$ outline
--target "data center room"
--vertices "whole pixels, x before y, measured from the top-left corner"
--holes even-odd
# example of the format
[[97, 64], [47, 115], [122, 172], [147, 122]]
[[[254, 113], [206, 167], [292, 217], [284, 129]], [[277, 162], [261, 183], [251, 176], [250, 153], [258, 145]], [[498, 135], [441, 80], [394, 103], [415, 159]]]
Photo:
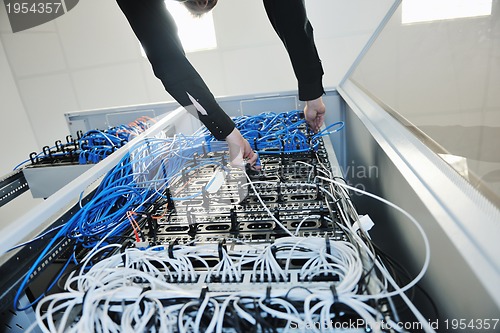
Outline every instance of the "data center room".
[[370, 1], [305, 0], [305, 5], [323, 70], [325, 121], [316, 133], [304, 117], [305, 102], [300, 99], [296, 79], [287, 51], [273, 29], [262, 2], [220, 0], [212, 11], [197, 18], [187, 12], [181, 2], [170, 0], [164, 2], [176, 23], [188, 59], [259, 158], [258, 168], [233, 166], [226, 141], [221, 141], [166, 92], [116, 0], [64, 1], [64, 13], [42, 24], [13, 33], [14, 1], [7, 1], [0, 8], [0, 106], [5, 125], [1, 132], [0, 195], [0, 332], [129, 332], [295, 332], [500, 332], [500, 244], [500, 152], [497, 147], [500, 137], [500, 0]]

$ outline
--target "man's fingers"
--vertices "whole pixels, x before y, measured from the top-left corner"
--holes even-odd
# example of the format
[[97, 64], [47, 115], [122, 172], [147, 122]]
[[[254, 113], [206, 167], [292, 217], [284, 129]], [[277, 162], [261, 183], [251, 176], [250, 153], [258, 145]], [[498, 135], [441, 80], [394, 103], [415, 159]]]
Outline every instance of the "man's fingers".
[[306, 121], [311, 129], [313, 130], [313, 132], [317, 133], [323, 122], [321, 118], [319, 117], [315, 117], [311, 119], [306, 119]]
[[251, 165], [254, 170], [260, 170], [261, 168], [261, 166], [260, 165], [256, 165], [258, 158], [258, 154], [256, 153], [252, 150], [246, 157], [247, 158], [247, 162]]
[[316, 130], [319, 131], [321, 126], [323, 125], [323, 117], [319, 116], [316, 119]]

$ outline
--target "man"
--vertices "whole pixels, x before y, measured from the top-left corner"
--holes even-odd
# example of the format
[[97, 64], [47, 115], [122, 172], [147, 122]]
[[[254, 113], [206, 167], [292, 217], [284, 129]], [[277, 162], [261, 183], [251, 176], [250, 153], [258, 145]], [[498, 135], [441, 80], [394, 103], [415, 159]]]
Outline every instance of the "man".
[[[230, 118], [220, 107], [203, 80], [187, 59], [177, 34], [177, 28], [174, 21], [162, 0], [116, 0], [128, 20], [134, 32], [140, 41], [156, 75], [173, 98], [197, 116], [217, 140], [227, 140], [233, 165], [241, 165], [245, 162], [255, 165], [257, 157], [246, 140], [241, 135]], [[321, 97], [324, 93], [322, 82], [323, 69], [314, 43], [312, 27], [307, 17], [303, 0], [264, 0], [264, 5], [271, 24], [284, 44], [290, 57], [294, 71], [298, 81], [299, 99], [306, 102], [305, 117], [310, 127], [317, 133], [324, 120], [325, 108]], [[183, 0], [183, 4], [195, 15], [201, 15], [209, 11], [217, 4], [217, 0]]]

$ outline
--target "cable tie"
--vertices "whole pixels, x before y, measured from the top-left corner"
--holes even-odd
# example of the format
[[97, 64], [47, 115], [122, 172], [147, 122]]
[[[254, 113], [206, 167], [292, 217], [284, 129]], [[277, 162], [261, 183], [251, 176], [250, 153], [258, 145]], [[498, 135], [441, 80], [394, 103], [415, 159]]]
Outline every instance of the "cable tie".
[[330, 287], [331, 293], [332, 291], [333, 299], [333, 303], [338, 303], [338, 294], [336, 288], [337, 287], [333, 284], [331, 284]]
[[178, 240], [176, 237], [173, 242], [169, 244], [168, 249], [168, 255], [170, 259], [175, 259], [173, 251], [174, 251], [173, 247], [178, 244]]
[[222, 240], [218, 242], [218, 251], [219, 261], [222, 261], [223, 259], [223, 250], [225, 250], [227, 252], [226, 242], [225, 239], [222, 239]]
[[[320, 183], [316, 182], [316, 200], [322, 200], [323, 198], [322, 193], [320, 189], [319, 184]], [[315, 176], [316, 178], [316, 175]]]
[[175, 209], [174, 202], [173, 202], [171, 193], [170, 188], [167, 188], [165, 192], [167, 199], [167, 207], [168, 211], [171, 211]]
[[277, 248], [275, 245], [272, 245], [270, 248], [271, 253], [274, 259], [277, 260], [276, 258]]
[[206, 298], [208, 291], [209, 293], [209, 289], [208, 286], [203, 286], [201, 289], [199, 300], [200, 302], [204, 302], [202, 301]]
[[64, 152], [64, 148], [62, 144], [61, 140], [56, 140], [55, 143], [56, 150], [59, 152], [59, 151]]
[[278, 181], [277, 184], [276, 188], [277, 194], [277, 202], [280, 203], [284, 201], [284, 199], [281, 189], [281, 181]]
[[270, 301], [271, 297], [271, 285], [268, 285], [266, 288], [266, 292], [265, 301]]
[[36, 164], [37, 162], [37, 155], [39, 155], [35, 152], [32, 152], [29, 156], [30, 160], [32, 164]]
[[45, 156], [49, 156], [51, 159], [52, 157], [51, 151], [49, 146], [44, 146], [42, 149], [43, 152]]
[[188, 222], [188, 229], [187, 234], [193, 238], [196, 234], [198, 229], [198, 224], [196, 223], [195, 216], [189, 211], [187, 212]]
[[126, 258], [125, 251], [128, 246], [131, 242], [131, 241], [127, 239], [122, 245], [121, 249], [120, 247], [121, 258], [124, 266], [126, 266]]
[[234, 207], [230, 209], [231, 230], [233, 232], [237, 232], [238, 230], [238, 224], [237, 217], [236, 206], [232, 206]]
[[326, 252], [328, 255], [332, 255], [331, 251], [331, 247], [330, 240], [327, 234], [325, 234], [326, 251]]

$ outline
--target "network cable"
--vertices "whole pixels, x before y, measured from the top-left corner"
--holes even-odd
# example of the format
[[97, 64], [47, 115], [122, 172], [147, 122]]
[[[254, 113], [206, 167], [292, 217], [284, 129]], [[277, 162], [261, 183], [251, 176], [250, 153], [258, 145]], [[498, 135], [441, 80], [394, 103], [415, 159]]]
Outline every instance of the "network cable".
[[[302, 153], [317, 150], [319, 143], [319, 138], [342, 130], [344, 126], [344, 122], [340, 121], [334, 123], [317, 133], [312, 133], [308, 128], [302, 111], [296, 110], [277, 114], [271, 112], [267, 113], [262, 113], [255, 116], [243, 116], [233, 118], [236, 127], [247, 141], [255, 152], [262, 154]], [[205, 136], [208, 141], [215, 141], [215, 139], [204, 126], [194, 134]]]
[[[298, 110], [283, 114], [265, 114], [234, 119], [238, 128], [260, 154], [268, 155], [304, 153], [317, 158], [310, 163], [298, 161], [307, 168], [305, 181], [288, 182], [285, 186], [315, 189], [319, 198], [321, 194], [328, 209], [326, 215], [311, 211], [308, 215], [299, 217], [293, 229], [270, 208], [259, 191], [264, 183], [281, 192], [281, 177], [256, 180], [247, 174], [244, 186], [250, 187], [262, 210], [281, 230], [279, 236], [265, 243], [248, 245], [230, 239], [206, 242], [192, 234], [190, 243], [147, 243], [144, 230], [147, 219], [152, 219], [161, 201], [189, 205], [189, 200], [204, 196], [216, 180], [196, 183], [197, 176], [219, 168], [230, 172], [226, 156], [219, 151], [227, 151], [227, 144], [215, 141], [203, 128], [192, 136], [177, 135], [171, 138], [159, 137], [142, 140], [131, 147], [124, 158], [104, 178], [88, 202], [57, 233], [28, 273], [16, 296], [15, 305], [29, 283], [29, 277], [58, 240], [66, 238], [75, 241], [74, 249], [67, 261], [75, 263], [77, 268], [65, 275], [64, 292], [47, 296], [43, 294], [35, 300], [37, 323], [43, 331], [81, 331], [126, 332], [138, 331], [221, 332], [225, 330], [259, 327], [264, 331], [277, 325], [285, 331], [295, 326], [303, 331], [322, 331], [314, 326], [316, 322], [327, 327], [338, 314], [333, 312], [334, 305], [342, 304], [347, 312], [363, 320], [364, 327], [379, 331], [377, 324], [384, 320], [394, 331], [402, 331], [380, 303], [367, 301], [400, 296], [419, 320], [424, 319], [403, 292], [415, 285], [427, 270], [429, 249], [426, 245], [426, 260], [421, 271], [414, 280], [400, 287], [378, 258], [347, 191], [356, 191], [334, 177], [315, 152], [320, 147], [321, 137], [340, 130], [344, 123], [333, 124], [317, 134], [309, 133], [302, 115]], [[345, 234], [345, 240], [335, 239], [326, 231], [323, 237], [303, 235], [308, 220], [324, 219]], [[95, 132], [95, 143], [112, 146], [119, 136], [98, 136]], [[134, 242], [114, 243], [131, 234], [136, 245], [146, 243], [143, 247], [130, 247]], [[220, 283], [231, 283], [231, 291], [209, 287]], [[398, 207], [391, 204], [409, 218], [426, 237], [418, 222]], [[308, 283], [308, 288], [290, 285], [292, 273], [298, 283]], [[88, 249], [84, 258], [76, 258], [77, 249]], [[255, 287], [245, 290], [238, 288], [249, 283]], [[64, 274], [62, 269], [52, 285]], [[162, 211], [158, 218], [169, 215]], [[79, 320], [73, 323], [75, 312]], [[200, 288], [205, 282], [209, 288]]]
[[71, 163], [88, 164], [95, 164], [102, 160], [124, 145], [136, 136], [145, 131], [149, 127], [151, 122], [155, 122], [155, 120], [148, 117], [141, 117], [130, 123], [117, 126], [104, 130], [91, 130], [85, 133], [78, 131], [77, 138], [73, 138], [70, 134], [66, 138], [66, 144], [58, 139], [53, 146], [45, 146], [40, 153], [34, 152], [30, 154], [30, 158], [18, 164], [14, 169], [15, 171], [27, 163], [31, 162], [31, 165], [54, 165], [67, 162]]

